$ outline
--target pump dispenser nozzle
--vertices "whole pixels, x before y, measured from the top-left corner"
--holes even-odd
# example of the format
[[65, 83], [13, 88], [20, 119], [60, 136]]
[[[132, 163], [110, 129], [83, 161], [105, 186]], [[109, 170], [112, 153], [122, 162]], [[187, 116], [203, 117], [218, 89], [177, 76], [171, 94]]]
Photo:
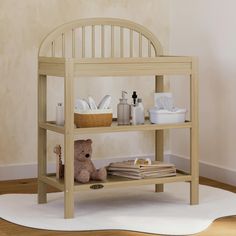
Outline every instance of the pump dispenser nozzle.
[[126, 91], [122, 91], [122, 99], [126, 99], [126, 97], [125, 97], [127, 93]]
[[136, 91], [133, 91], [132, 97], [133, 99], [133, 103], [135, 106], [137, 97]]

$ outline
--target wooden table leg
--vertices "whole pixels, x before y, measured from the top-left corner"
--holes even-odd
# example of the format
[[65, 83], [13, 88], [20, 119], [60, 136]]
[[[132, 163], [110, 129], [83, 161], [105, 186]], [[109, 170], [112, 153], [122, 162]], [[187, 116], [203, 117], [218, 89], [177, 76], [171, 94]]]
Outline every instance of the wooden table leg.
[[[163, 161], [164, 159], [164, 130], [156, 130], [155, 133], [155, 160], [158, 161]], [[155, 79], [155, 91], [158, 92], [163, 92], [164, 90], [164, 76], [156, 76]], [[156, 184], [155, 187], [155, 192], [163, 192], [164, 190], [164, 185], [162, 184]]]
[[[47, 137], [47, 133], [46, 129], [38, 128], [38, 203], [46, 203], [47, 201], [47, 185], [40, 180], [41, 177], [46, 175], [47, 171], [47, 158], [46, 153]], [[41, 122], [45, 122], [46, 120], [46, 87], [47, 83], [46, 79], [47, 79], [46, 75], [39, 75], [38, 80], [38, 121]]]

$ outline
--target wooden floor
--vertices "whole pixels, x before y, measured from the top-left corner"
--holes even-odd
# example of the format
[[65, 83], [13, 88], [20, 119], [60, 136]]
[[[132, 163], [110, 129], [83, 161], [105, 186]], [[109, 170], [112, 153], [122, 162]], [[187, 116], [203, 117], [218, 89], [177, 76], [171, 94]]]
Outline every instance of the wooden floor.
[[[126, 231], [113, 231], [109, 230], [105, 231], [98, 231], [76, 232], [68, 232], [56, 231], [40, 230], [19, 226], [0, 219], [0, 236], [24, 236], [28, 235], [33, 236], [51, 236], [55, 235], [62, 236], [115, 236], [150, 236], [153, 234], [145, 234], [136, 232]], [[231, 216], [218, 219], [206, 230], [201, 233], [194, 235], [199, 236], [236, 236], [236, 216]], [[36, 193], [37, 189], [37, 184], [35, 179], [29, 179], [25, 180], [8, 181], [0, 182], [0, 194], [11, 193]], [[221, 183], [211, 180], [205, 178], [201, 178], [199, 183], [207, 185], [224, 189], [236, 193], [236, 187]], [[49, 192], [56, 191], [50, 187]]]

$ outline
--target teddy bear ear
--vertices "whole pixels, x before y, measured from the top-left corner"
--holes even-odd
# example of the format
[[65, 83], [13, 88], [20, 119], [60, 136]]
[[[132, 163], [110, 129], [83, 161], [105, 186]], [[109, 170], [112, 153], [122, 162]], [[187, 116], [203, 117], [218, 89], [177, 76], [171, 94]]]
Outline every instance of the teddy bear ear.
[[61, 155], [61, 146], [60, 145], [56, 145], [54, 148], [54, 150], [53, 150], [55, 154], [59, 155], [60, 153]]
[[90, 142], [88, 143], [92, 144], [92, 140], [91, 139], [87, 139], [86, 142]]
[[80, 144], [84, 141], [82, 140], [75, 140], [74, 143], [75, 145]]

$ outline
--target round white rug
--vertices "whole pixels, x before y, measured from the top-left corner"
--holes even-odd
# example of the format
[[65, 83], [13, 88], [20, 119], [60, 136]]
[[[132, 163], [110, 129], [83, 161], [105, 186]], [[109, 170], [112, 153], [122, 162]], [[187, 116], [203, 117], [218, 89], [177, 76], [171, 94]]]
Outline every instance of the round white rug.
[[37, 194], [8, 194], [0, 196], [0, 217], [6, 220], [21, 225], [41, 229], [58, 230], [75, 231], [94, 230], [115, 229], [128, 230], [159, 234], [178, 235], [194, 234], [204, 230], [216, 219], [223, 216], [236, 215], [236, 194], [219, 189], [206, 186], [200, 185], [200, 205], [189, 206], [189, 183], [175, 183], [173, 184], [165, 184], [165, 193], [154, 193], [154, 186], [147, 186], [107, 190], [96, 190], [88, 192], [75, 193], [75, 218], [67, 220], [63, 219], [63, 193], [52, 193], [48, 194], [48, 203], [37, 205]]

